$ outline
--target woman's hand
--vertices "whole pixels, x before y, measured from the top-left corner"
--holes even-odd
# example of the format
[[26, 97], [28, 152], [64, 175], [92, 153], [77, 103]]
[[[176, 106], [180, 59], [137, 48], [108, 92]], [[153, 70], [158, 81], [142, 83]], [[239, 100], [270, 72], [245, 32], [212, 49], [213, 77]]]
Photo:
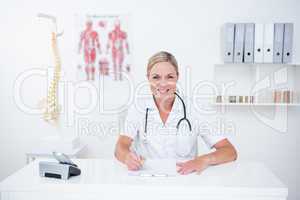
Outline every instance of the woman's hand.
[[177, 163], [178, 169], [177, 167], [177, 172], [181, 174], [181, 175], [185, 175], [190, 173], [197, 172], [199, 173], [206, 169], [209, 165], [209, 162], [207, 158], [203, 156], [201, 156], [191, 160], [190, 160], [186, 162], [181, 163]]
[[133, 171], [138, 170], [142, 167], [143, 163], [143, 158], [139, 156], [132, 152], [128, 152], [130, 153], [127, 153], [126, 158], [125, 156], [124, 164], [127, 166], [128, 170], [132, 170]]

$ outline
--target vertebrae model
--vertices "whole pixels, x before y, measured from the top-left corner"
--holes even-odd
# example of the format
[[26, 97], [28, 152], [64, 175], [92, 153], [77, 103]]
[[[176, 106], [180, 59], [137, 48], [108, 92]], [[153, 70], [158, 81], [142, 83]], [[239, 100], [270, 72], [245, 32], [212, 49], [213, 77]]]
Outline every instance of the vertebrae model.
[[48, 92], [46, 104], [46, 109], [44, 115], [44, 119], [47, 121], [52, 120], [54, 121], [58, 119], [59, 115], [59, 110], [60, 110], [58, 102], [58, 84], [60, 79], [61, 67], [61, 63], [57, 45], [57, 34], [53, 32], [52, 33], [52, 49], [54, 56], [55, 64], [53, 78], [48, 89]]
[[53, 77], [50, 83], [46, 100], [44, 100], [44, 109], [45, 109], [43, 117], [46, 121], [51, 122], [57, 122], [58, 120], [59, 115], [60, 111], [60, 107], [58, 103], [58, 86], [60, 78], [61, 72], [61, 62], [58, 49], [57, 42], [57, 38], [62, 35], [62, 33], [58, 33], [57, 30], [56, 18], [54, 16], [43, 14], [38, 14], [38, 17], [46, 18], [52, 20], [53, 24], [53, 28], [51, 42], [52, 49], [54, 56], [54, 72]]

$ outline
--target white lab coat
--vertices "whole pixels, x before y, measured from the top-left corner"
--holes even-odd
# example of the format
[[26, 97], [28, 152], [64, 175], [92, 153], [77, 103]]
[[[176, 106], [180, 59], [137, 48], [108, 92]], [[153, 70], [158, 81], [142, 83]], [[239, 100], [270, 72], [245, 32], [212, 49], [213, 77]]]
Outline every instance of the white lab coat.
[[[187, 116], [192, 126], [192, 132], [190, 132], [186, 122], [182, 122], [178, 130], [175, 128], [178, 122], [184, 115], [183, 106], [179, 98], [176, 97], [171, 111], [165, 124], [161, 120], [158, 109], [152, 97], [145, 100], [137, 102], [130, 107], [123, 127], [120, 134], [127, 136], [135, 140], [132, 146], [132, 150], [145, 158], [154, 159], [167, 159], [186, 160], [193, 159], [198, 154], [198, 135], [202, 138], [209, 148], [212, 148], [214, 144], [226, 138], [219, 133], [217, 134], [200, 131], [201, 121], [201, 117], [192, 109], [188, 109], [189, 102], [183, 100], [187, 108]], [[145, 134], [145, 130], [146, 108], [149, 108], [147, 124], [147, 134]]]

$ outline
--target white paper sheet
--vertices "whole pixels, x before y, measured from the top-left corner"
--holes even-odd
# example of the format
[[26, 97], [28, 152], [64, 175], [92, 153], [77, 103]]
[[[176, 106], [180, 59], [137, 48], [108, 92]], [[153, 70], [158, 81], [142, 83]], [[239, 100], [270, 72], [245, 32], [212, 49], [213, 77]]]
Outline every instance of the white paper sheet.
[[170, 177], [178, 175], [176, 169], [176, 160], [164, 159], [147, 159], [149, 160], [145, 160], [143, 167], [143, 168], [137, 171], [128, 171], [128, 175], [131, 176], [150, 177]]

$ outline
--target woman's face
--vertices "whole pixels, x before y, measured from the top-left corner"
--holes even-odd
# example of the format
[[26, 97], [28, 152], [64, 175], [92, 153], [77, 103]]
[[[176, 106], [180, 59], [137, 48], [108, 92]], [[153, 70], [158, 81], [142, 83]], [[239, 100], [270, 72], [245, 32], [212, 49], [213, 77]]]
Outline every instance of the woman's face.
[[173, 96], [176, 90], [176, 85], [178, 78], [177, 72], [172, 64], [168, 62], [159, 62], [152, 67], [149, 73], [148, 78], [150, 85], [151, 90], [153, 95], [158, 99], [166, 99]]

